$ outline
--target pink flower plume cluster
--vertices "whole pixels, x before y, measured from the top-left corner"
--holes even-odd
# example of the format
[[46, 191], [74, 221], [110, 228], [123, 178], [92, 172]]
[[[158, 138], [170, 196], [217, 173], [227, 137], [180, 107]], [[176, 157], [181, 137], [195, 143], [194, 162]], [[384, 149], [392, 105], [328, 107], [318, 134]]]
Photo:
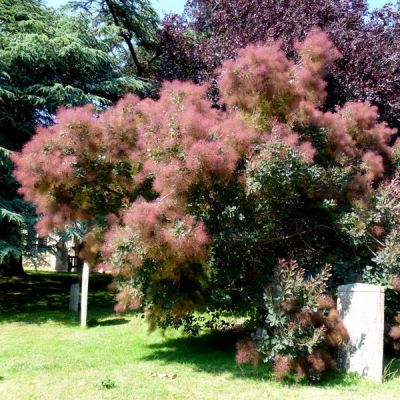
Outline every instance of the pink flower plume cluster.
[[340, 54], [331, 41], [318, 29], [313, 29], [303, 42], [297, 42], [295, 46], [302, 62], [297, 67], [295, 71], [297, 87], [303, 98], [312, 102], [316, 105], [322, 105], [326, 97], [326, 83], [323, 79], [326, 72], [326, 68], [339, 58]]
[[238, 365], [242, 364], [251, 363], [255, 367], [259, 366], [260, 360], [260, 355], [258, 354], [255, 342], [249, 338], [245, 338], [240, 340], [236, 343], [236, 351], [235, 360]]

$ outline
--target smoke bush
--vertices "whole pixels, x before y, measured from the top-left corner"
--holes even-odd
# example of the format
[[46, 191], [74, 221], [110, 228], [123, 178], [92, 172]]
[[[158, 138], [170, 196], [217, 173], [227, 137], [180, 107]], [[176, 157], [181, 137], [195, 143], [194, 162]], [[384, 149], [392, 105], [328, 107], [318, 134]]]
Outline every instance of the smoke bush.
[[[216, 108], [210, 106], [205, 85], [176, 81], [164, 83], [158, 100], [139, 99], [131, 94], [104, 113], [96, 113], [89, 106], [57, 112], [57, 125], [47, 128], [41, 127], [20, 153], [13, 156], [22, 193], [26, 199], [34, 203], [41, 218], [37, 229], [42, 236], [78, 220], [86, 220], [92, 231], [84, 251], [85, 257], [97, 266], [112, 272], [119, 290], [117, 312], [137, 307], [144, 312], [153, 326], [177, 325], [190, 321], [194, 312], [222, 310], [245, 316], [260, 309], [259, 297], [271, 283], [278, 258], [295, 259], [312, 272], [329, 262], [332, 266], [331, 285], [360, 279], [367, 264], [379, 269], [373, 255], [385, 248], [385, 240], [399, 223], [377, 200], [390, 184], [388, 179], [396, 169], [398, 146], [390, 147], [391, 138], [395, 131], [379, 120], [376, 108], [368, 103], [349, 102], [329, 113], [322, 108], [329, 90], [323, 79], [328, 65], [340, 55], [324, 33], [314, 28], [304, 41], [296, 44], [296, 62], [287, 58], [277, 42], [243, 48], [235, 61], [227, 61], [221, 66], [219, 84], [224, 107]], [[316, 373], [321, 371], [325, 353], [311, 352], [306, 358]], [[283, 352], [276, 364], [301, 370], [301, 364], [293, 366], [286, 357], [291, 354]], [[300, 325], [307, 324], [309, 315], [302, 314]], [[326, 333], [317, 328], [318, 338]]]

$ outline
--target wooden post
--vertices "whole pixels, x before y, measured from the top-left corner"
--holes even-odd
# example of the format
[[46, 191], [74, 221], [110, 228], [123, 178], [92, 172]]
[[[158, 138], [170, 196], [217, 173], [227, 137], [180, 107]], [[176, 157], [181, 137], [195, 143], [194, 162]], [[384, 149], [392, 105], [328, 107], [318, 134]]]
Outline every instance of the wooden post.
[[81, 326], [87, 326], [87, 316], [88, 298], [88, 294], [89, 272], [89, 267], [87, 263], [85, 262], [83, 266], [82, 275], [82, 281], [81, 302]]

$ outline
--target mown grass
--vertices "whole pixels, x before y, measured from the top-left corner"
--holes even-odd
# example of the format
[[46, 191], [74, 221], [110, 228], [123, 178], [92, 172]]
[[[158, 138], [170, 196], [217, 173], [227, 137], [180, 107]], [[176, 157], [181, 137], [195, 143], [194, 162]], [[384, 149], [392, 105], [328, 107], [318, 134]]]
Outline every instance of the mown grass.
[[91, 294], [89, 300], [89, 316], [91, 324], [88, 328], [80, 328], [78, 315], [67, 311], [69, 284], [75, 279], [67, 274], [30, 274], [25, 281], [0, 281], [0, 400], [13, 400], [138, 399], [142, 400], [165, 399], [287, 399], [291, 400], [314, 399], [340, 400], [355, 399], [397, 399], [400, 381], [396, 372], [400, 365], [396, 362], [392, 362], [388, 381], [380, 386], [352, 376], [336, 373], [323, 383], [275, 382], [267, 368], [238, 367], [234, 362], [234, 338], [228, 335], [204, 334], [196, 338], [185, 337], [175, 331], [167, 331], [164, 336], [159, 332], [148, 334], [146, 323], [138, 315], [117, 316], [112, 313], [112, 296], [104, 290], [107, 283], [107, 277], [100, 276], [91, 279]]

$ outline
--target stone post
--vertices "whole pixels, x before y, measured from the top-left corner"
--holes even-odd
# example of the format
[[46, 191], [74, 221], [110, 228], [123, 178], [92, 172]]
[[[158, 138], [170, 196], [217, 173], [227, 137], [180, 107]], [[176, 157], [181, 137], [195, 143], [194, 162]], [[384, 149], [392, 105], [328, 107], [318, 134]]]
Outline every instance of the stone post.
[[346, 371], [354, 372], [371, 379], [378, 383], [382, 383], [383, 361], [384, 317], [384, 288], [380, 286], [360, 283], [344, 285], [338, 288], [338, 302], [337, 307], [349, 334], [350, 339], [348, 343], [339, 349], [339, 367]]

